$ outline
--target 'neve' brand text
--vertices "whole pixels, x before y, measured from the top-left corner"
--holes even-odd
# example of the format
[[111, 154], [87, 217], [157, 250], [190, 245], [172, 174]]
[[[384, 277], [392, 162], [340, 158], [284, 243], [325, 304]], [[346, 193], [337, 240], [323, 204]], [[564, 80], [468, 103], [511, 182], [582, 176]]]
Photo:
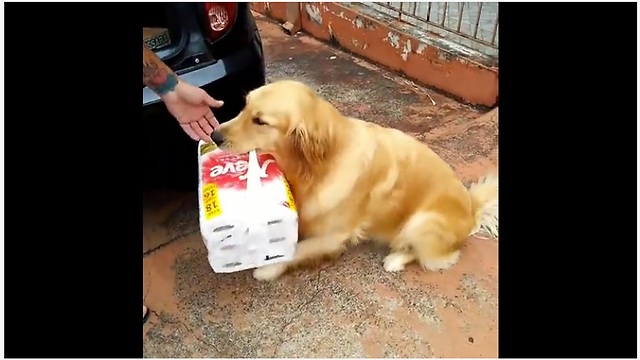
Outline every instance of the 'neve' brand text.
[[[246, 173], [248, 166], [248, 161], [243, 160], [239, 160], [235, 162], [228, 162], [224, 165], [216, 165], [210, 168], [210, 177], [214, 178], [221, 175], [225, 175], [230, 172], [235, 174], [236, 173], [245, 173], [244, 175], [239, 176], [239, 180], [246, 180]], [[271, 159], [267, 159], [260, 167], [260, 178], [267, 178], [267, 174], [266, 172], [267, 168], [270, 163], [275, 161]]]

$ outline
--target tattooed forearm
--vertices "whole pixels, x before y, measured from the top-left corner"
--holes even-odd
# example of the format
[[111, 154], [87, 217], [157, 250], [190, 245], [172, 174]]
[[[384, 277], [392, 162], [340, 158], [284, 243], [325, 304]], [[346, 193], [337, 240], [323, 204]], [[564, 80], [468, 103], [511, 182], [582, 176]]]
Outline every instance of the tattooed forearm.
[[178, 82], [178, 76], [165, 64], [162, 61], [152, 50], [148, 49], [143, 42], [143, 83], [159, 95], [163, 95], [174, 90]]

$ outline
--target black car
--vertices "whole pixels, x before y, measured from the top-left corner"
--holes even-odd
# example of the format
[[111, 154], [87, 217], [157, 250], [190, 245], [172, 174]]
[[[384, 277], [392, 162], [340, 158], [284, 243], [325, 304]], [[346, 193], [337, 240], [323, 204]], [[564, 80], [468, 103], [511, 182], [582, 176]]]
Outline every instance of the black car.
[[[227, 3], [221, 2], [199, 3], [142, 3], [145, 8], [144, 28], [158, 30], [157, 35], [146, 40], [160, 58], [178, 74], [184, 81], [202, 88], [215, 99], [224, 101], [224, 106], [213, 111], [220, 124], [237, 115], [244, 105], [244, 99], [247, 92], [265, 84], [265, 69], [262, 42], [248, 3]], [[197, 188], [197, 143], [189, 138], [182, 130], [155, 93], [143, 85], [144, 154], [142, 167], [146, 185], [157, 185], [193, 189]]]

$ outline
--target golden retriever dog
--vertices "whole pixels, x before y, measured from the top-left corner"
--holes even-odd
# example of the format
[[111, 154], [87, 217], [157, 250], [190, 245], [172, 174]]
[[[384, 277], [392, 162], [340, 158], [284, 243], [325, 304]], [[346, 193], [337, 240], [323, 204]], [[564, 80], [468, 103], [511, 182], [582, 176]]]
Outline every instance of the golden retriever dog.
[[426, 145], [401, 131], [341, 115], [337, 109], [302, 83], [283, 79], [251, 91], [246, 98], [246, 106], [237, 117], [222, 125], [214, 136], [223, 150], [234, 153], [245, 153], [253, 149], [273, 155], [290, 183], [299, 213], [299, 240], [294, 258], [291, 262], [270, 265], [255, 269], [253, 275], [258, 280], [274, 280], [291, 268], [315, 263], [324, 258], [340, 256], [348, 244], [368, 239], [385, 243], [392, 250], [383, 260], [384, 270], [391, 272], [403, 270], [407, 264], [416, 261], [425, 269], [433, 271], [449, 268], [457, 262], [462, 245], [469, 235], [483, 229], [497, 238], [498, 226], [497, 202], [498, 196], [497, 172], [488, 176], [467, 188], [456, 177], [451, 167]]

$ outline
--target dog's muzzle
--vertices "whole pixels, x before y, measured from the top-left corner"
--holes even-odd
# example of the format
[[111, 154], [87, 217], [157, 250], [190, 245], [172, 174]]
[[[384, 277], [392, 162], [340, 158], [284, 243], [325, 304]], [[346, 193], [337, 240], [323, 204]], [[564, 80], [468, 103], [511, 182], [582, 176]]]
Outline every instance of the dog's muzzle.
[[218, 130], [214, 130], [212, 134], [211, 133], [211, 137], [214, 143], [219, 147], [224, 143], [224, 135]]

